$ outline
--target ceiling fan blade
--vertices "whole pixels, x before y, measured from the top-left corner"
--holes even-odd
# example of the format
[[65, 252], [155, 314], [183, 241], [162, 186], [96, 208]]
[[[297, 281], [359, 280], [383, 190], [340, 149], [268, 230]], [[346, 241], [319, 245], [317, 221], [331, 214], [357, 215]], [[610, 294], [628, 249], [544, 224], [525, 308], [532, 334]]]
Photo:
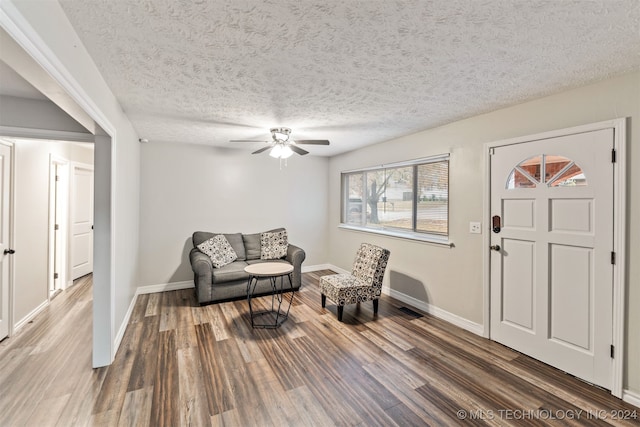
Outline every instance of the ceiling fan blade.
[[271, 141], [257, 140], [231, 140], [228, 142], [269, 142]]
[[300, 155], [305, 155], [309, 153], [309, 152], [294, 145], [289, 145], [290, 149]]
[[251, 153], [252, 154], [258, 154], [263, 152], [271, 148], [271, 146], [268, 146], [264, 147]]
[[330, 143], [330, 141], [326, 140], [295, 140], [295, 143], [298, 144], [304, 144], [323, 145], [329, 145]]

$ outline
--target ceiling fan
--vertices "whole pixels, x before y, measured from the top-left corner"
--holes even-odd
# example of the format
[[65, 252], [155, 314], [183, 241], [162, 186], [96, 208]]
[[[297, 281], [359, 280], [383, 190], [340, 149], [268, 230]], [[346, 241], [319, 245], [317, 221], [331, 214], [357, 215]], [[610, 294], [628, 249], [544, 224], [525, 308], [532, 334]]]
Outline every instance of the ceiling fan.
[[328, 145], [331, 143], [327, 140], [294, 140], [290, 138], [291, 130], [290, 128], [282, 127], [270, 128], [272, 140], [267, 141], [247, 140], [230, 140], [230, 142], [264, 142], [269, 145], [253, 152], [252, 154], [258, 154], [270, 149], [269, 156], [276, 158], [285, 159], [291, 156], [294, 152], [300, 155], [307, 155], [309, 152], [297, 146], [302, 144], [321, 145]]

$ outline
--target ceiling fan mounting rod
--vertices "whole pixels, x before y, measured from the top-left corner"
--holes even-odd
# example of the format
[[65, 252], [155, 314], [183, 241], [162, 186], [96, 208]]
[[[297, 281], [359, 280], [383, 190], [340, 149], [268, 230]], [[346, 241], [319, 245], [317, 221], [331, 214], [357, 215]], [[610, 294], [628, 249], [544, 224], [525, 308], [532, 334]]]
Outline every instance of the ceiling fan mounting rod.
[[[288, 141], [291, 130], [290, 128], [282, 127], [279, 127], [275, 128], [271, 128], [270, 131], [272, 135], [273, 140], [276, 141], [281, 141], [283, 142]], [[282, 135], [284, 137], [278, 137], [278, 135]]]

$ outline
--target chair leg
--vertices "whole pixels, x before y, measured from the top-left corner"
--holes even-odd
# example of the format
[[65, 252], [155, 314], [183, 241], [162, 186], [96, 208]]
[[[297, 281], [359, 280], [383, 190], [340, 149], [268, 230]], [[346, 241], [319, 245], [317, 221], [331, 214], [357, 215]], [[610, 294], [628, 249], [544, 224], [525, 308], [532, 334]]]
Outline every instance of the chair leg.
[[338, 321], [342, 322], [343, 314], [343, 312], [344, 306], [337, 305], [337, 315]]
[[324, 309], [326, 305], [326, 296], [323, 294], [321, 294], [321, 305]]
[[377, 299], [373, 299], [373, 313], [376, 314], [378, 313], [378, 304], [379, 300]]

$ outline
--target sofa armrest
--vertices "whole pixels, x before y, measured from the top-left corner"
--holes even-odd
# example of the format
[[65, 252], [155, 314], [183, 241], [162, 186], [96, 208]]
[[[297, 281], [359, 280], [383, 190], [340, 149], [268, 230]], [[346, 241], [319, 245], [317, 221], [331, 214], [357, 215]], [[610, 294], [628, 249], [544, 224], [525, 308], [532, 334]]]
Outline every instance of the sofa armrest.
[[296, 246], [289, 243], [286, 258], [292, 265], [296, 266], [296, 265], [300, 266], [306, 257], [305, 251], [299, 247]]
[[192, 248], [189, 256], [192, 269], [194, 273], [194, 283], [197, 296], [200, 303], [211, 300], [212, 295], [212, 291], [211, 287], [212, 283], [212, 274], [213, 266], [210, 257], [203, 253], [198, 248]]
[[212, 262], [209, 256], [205, 254], [196, 248], [192, 248], [190, 252], [190, 262], [194, 273], [199, 274], [211, 274], [211, 270], [213, 267]]
[[294, 269], [293, 274], [292, 272], [293, 286], [297, 288], [301, 286], [301, 263], [306, 259], [306, 254], [304, 250], [294, 245], [290, 244], [288, 246], [287, 254], [285, 259], [293, 265]]

